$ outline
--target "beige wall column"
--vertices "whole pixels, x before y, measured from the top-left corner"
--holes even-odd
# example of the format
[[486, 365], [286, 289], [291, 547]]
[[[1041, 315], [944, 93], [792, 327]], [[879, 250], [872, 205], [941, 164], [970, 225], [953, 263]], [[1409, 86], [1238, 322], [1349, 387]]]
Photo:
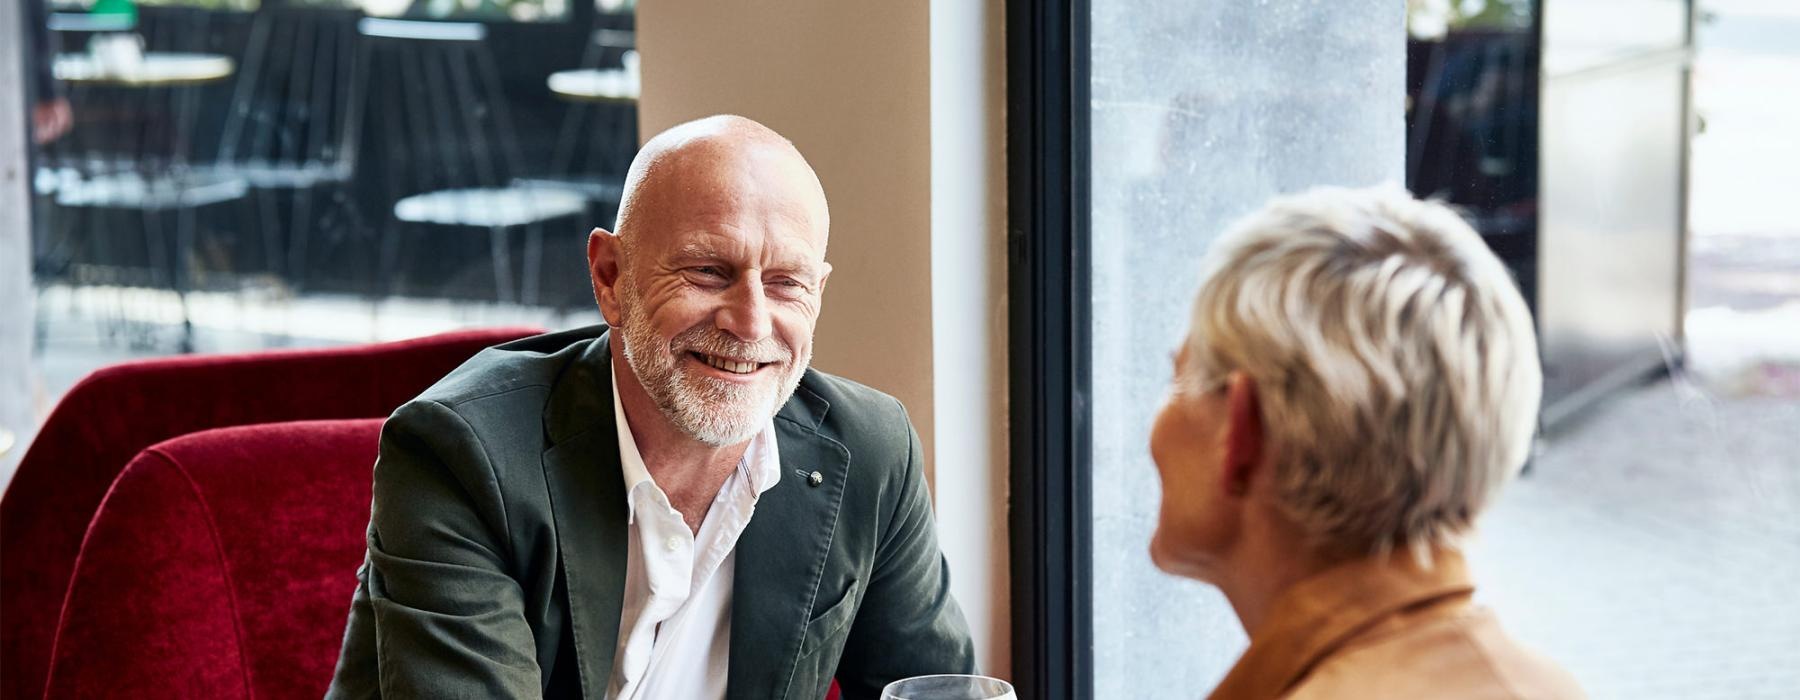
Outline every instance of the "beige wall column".
[[906, 405], [929, 453], [934, 443], [930, 266], [931, 204], [928, 4], [909, 2], [874, 3], [809, 0], [715, 2], [708, 0], [658, 0], [638, 5], [638, 48], [642, 56], [641, 133], [645, 138], [682, 121], [718, 113], [733, 113], [756, 119], [791, 139], [821, 176], [831, 207], [832, 231], [828, 258], [834, 266], [817, 334], [815, 366], [891, 393]]
[[943, 548], [951, 563], [955, 592], [968, 615], [984, 672], [1009, 675], [1006, 485], [1004, 83], [1001, 0], [857, 3], [828, 0], [767, 0], [754, 3], [660, 0], [638, 4], [638, 46], [642, 59], [641, 132], [644, 137], [687, 119], [732, 112], [761, 121], [793, 140], [820, 174], [831, 204], [833, 229], [828, 257], [835, 266], [817, 336], [816, 366], [884, 390], [904, 401], [927, 449]]

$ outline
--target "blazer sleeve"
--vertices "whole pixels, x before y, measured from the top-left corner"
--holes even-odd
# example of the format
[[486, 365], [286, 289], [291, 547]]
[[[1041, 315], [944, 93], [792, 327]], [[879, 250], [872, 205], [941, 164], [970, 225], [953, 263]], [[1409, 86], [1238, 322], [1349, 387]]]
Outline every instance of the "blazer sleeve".
[[880, 538], [867, 591], [849, 635], [836, 676], [845, 699], [879, 698], [884, 685], [894, 680], [919, 675], [976, 672], [975, 652], [963, 614], [951, 593], [948, 566], [938, 546], [929, 493], [925, 483], [921, 442], [909, 420], [901, 420], [909, 435], [905, 470], [900, 472], [894, 513]]
[[385, 425], [375, 469], [367, 552], [353, 600], [343, 648], [327, 698], [520, 698], [543, 695], [533, 635], [525, 617], [523, 589], [508, 572], [510, 556], [505, 515], [496, 478], [478, 437], [457, 412], [437, 402], [417, 401], [403, 406]]

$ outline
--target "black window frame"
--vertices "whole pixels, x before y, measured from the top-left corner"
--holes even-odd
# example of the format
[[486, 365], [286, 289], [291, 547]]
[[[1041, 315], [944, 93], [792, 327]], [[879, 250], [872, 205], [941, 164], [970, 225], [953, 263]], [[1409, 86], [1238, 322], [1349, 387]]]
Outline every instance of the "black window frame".
[[1012, 642], [1013, 681], [1020, 697], [1055, 700], [1093, 696], [1091, 444], [1090, 251], [1090, 8], [1088, 0], [1013, 1], [1006, 4], [1009, 343]]

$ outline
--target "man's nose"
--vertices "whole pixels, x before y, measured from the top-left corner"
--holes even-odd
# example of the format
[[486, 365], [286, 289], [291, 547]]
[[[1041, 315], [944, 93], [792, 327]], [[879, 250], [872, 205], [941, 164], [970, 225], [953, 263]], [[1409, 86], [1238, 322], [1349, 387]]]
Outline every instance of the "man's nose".
[[740, 341], [755, 343], [767, 338], [772, 333], [772, 323], [769, 310], [769, 304], [760, 280], [746, 279], [738, 282], [728, 296], [725, 303], [716, 316], [716, 323], [720, 329], [730, 333]]

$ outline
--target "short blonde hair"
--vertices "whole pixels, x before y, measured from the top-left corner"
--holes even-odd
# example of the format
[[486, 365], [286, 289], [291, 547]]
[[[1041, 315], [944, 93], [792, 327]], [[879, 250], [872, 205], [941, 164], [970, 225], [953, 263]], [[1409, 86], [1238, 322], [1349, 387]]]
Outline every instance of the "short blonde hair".
[[1193, 311], [1184, 376], [1209, 380], [1239, 369], [1255, 380], [1266, 435], [1273, 448], [1277, 505], [1328, 549], [1382, 552], [1401, 545], [1424, 557], [1432, 546], [1455, 547], [1500, 486], [1514, 475], [1526, 459], [1536, 425], [1542, 380], [1531, 316], [1507, 270], [1472, 229], [1444, 205], [1416, 200], [1396, 185], [1364, 189], [1322, 188], [1280, 198], [1234, 224], [1209, 250]]

